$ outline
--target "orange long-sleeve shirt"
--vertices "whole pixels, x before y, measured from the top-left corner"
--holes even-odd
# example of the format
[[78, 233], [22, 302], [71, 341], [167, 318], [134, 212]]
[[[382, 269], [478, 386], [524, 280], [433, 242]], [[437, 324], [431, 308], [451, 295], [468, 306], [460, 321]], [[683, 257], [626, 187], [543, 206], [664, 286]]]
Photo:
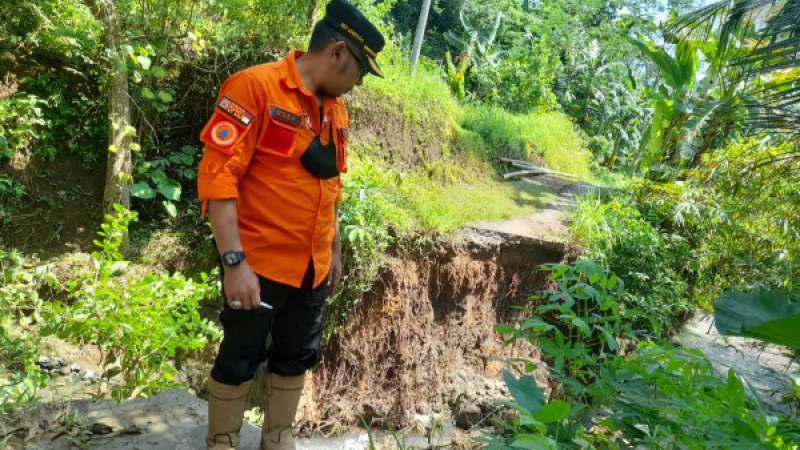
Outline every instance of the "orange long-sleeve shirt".
[[294, 51], [281, 61], [251, 67], [233, 75], [222, 85], [213, 115], [199, 136], [205, 147], [198, 175], [198, 194], [204, 215], [209, 199], [236, 199], [240, 238], [249, 264], [256, 273], [271, 280], [299, 288], [310, 260], [314, 262], [315, 286], [323, 282], [330, 270], [336, 217], [335, 204], [341, 199], [342, 185], [340, 178], [321, 179], [308, 172], [298, 160], [317, 134], [325, 146], [333, 136], [340, 173], [346, 171], [346, 152], [349, 118], [342, 98], [324, 97], [322, 119], [314, 96], [303, 84], [297, 71], [296, 60], [304, 52]]

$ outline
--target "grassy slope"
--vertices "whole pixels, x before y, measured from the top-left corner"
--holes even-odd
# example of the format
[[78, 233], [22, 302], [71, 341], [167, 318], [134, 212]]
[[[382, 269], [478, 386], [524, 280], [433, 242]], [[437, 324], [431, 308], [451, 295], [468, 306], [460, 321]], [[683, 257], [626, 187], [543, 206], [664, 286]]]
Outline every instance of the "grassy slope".
[[[530, 214], [539, 205], [546, 204], [552, 194], [527, 183], [498, 181], [497, 170], [492, 164], [501, 156], [531, 159], [555, 169], [586, 177], [590, 176], [590, 159], [580, 135], [565, 115], [558, 113], [515, 115], [494, 107], [467, 107], [458, 103], [434, 68], [422, 66], [413, 77], [401, 58], [390, 56], [385, 71], [386, 79], [369, 78], [351, 103], [355, 120], [350, 171], [345, 176], [346, 184], [361, 186], [380, 186], [395, 226], [401, 230], [447, 232], [471, 222], [505, 220]], [[387, 129], [410, 135], [410, 139], [382, 135], [383, 142], [375, 143], [371, 136]], [[376, 110], [388, 113], [388, 119], [403, 122], [399, 127], [385, 124], [387, 114], [374, 114]], [[371, 114], [381, 123], [373, 128], [366, 116]]]

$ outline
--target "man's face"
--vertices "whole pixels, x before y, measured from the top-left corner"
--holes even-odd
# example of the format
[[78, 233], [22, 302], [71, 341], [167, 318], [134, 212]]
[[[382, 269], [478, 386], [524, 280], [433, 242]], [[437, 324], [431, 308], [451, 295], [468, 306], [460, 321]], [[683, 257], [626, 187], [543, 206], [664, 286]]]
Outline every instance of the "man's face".
[[359, 62], [354, 53], [356, 50], [350, 49], [344, 41], [338, 41], [328, 47], [326, 51], [327, 59], [329, 63], [327, 69], [327, 75], [324, 82], [320, 87], [326, 94], [333, 96], [341, 96], [351, 91], [354, 86], [362, 84], [363, 77], [367, 72], [363, 72]]

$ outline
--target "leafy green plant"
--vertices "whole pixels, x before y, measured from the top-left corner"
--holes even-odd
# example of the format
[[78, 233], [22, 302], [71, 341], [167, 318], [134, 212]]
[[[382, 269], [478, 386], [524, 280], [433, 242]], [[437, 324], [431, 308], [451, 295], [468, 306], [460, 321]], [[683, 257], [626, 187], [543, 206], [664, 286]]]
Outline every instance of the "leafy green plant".
[[574, 405], [566, 401], [561, 400], [545, 401], [544, 392], [537, 384], [533, 376], [523, 375], [518, 378], [506, 369], [503, 373], [503, 378], [511, 394], [513, 400], [506, 403], [517, 411], [518, 415], [510, 421], [510, 431], [507, 436], [484, 436], [480, 440], [487, 443], [486, 450], [529, 449], [554, 450], [562, 448], [573, 448], [569, 444], [582, 442], [581, 436], [584, 432], [583, 428], [570, 420], [574, 413]]
[[643, 130], [650, 117], [650, 111], [645, 108], [647, 100], [643, 98], [644, 84], [634, 78], [632, 68], [624, 62], [610, 57], [597, 41], [592, 41], [588, 47], [581, 45], [574, 48], [563, 72], [556, 82], [556, 93], [562, 107], [590, 137], [587, 146], [593, 153], [596, 163], [612, 168], [634, 169]]
[[399, 222], [396, 209], [391, 202], [391, 180], [373, 164], [366, 164], [359, 167], [358, 171], [350, 174], [345, 182], [343, 202], [338, 203], [343, 265], [345, 271], [342, 275], [342, 288], [329, 301], [328, 318], [326, 336], [332, 336], [345, 324], [351, 310], [360, 301], [362, 294], [370, 289], [384, 263], [385, 252], [395, 239], [390, 230], [391, 224]]
[[6, 224], [13, 219], [13, 213], [20, 203], [23, 198], [26, 194], [25, 186], [17, 181], [9, 174], [0, 174], [0, 225]]
[[74, 342], [95, 344], [101, 352], [102, 378], [107, 382], [119, 375], [120, 380], [110, 384], [111, 397], [118, 400], [143, 395], [151, 395], [176, 384], [177, 364], [172, 360], [188, 352], [204, 348], [210, 340], [219, 338], [219, 330], [207, 320], [200, 317], [199, 310], [203, 300], [218, 293], [203, 273], [197, 283], [178, 274], [130, 273], [128, 262], [123, 260], [120, 248], [130, 222], [136, 219], [136, 214], [116, 205], [117, 216], [107, 216], [96, 243], [98, 250], [92, 253], [95, 268], [66, 283], [73, 301], [69, 303], [51, 303], [43, 316], [43, 329], [45, 334], [54, 334]]
[[800, 5], [794, 0], [784, 0], [775, 2], [715, 2], [676, 19], [670, 25], [671, 30], [690, 36], [695, 35], [700, 41], [715, 40], [719, 42], [718, 58], [711, 61], [722, 69], [735, 68], [731, 84], [759, 85], [761, 80], [767, 80], [758, 96], [750, 103], [751, 111], [743, 120], [760, 131], [767, 131], [778, 134], [786, 134], [796, 139], [798, 135], [798, 99], [795, 88], [799, 76], [797, 55], [800, 45], [795, 38], [800, 28]]
[[541, 296], [542, 304], [531, 308], [534, 315], [516, 328], [499, 325], [498, 332], [512, 335], [511, 341], [524, 338], [536, 344], [542, 350], [545, 360], [551, 364], [551, 374], [565, 391], [557, 393], [557, 397], [581, 398], [587, 395], [584, 387], [592, 382], [598, 371], [599, 363], [618, 352], [617, 337], [629, 337], [633, 334], [626, 326], [625, 315], [632, 315], [630, 310], [623, 308], [624, 283], [616, 276], [590, 260], [579, 260], [574, 265], [560, 264], [549, 264], [541, 266], [542, 271], [550, 272], [550, 279], [555, 283], [554, 287], [544, 291]]
[[620, 445], [625, 441], [643, 448], [680, 448], [695, 449], [724, 448], [791, 449], [800, 443], [800, 425], [795, 418], [786, 417], [778, 418], [768, 416], [749, 395], [747, 390], [733, 370], [729, 370], [725, 379], [720, 379], [711, 364], [699, 350], [665, 347], [643, 341], [632, 357], [614, 360], [604, 371], [602, 380], [594, 387], [597, 403], [604, 411], [598, 418], [597, 423], [605, 428], [610, 436], [619, 432], [625, 439], [613, 439]]
[[659, 345], [651, 342], [640, 342], [636, 352], [626, 357], [618, 356], [605, 360], [598, 368], [598, 377], [585, 388], [591, 394], [588, 403], [560, 400], [545, 401], [544, 392], [529, 374], [515, 378], [508, 370], [503, 374], [513, 400], [504, 403], [517, 410], [517, 415], [507, 423], [508, 428], [503, 435], [487, 436], [480, 440], [489, 443], [488, 449], [611, 449], [634, 448], [695, 449], [749, 448], [758, 449], [794, 449], [800, 442], [800, 424], [795, 417], [776, 417], [766, 414], [748, 392], [733, 370], [729, 370], [726, 378], [720, 379], [711, 364], [700, 351]]
[[780, 144], [765, 138], [739, 140], [705, 157], [703, 163], [705, 167], [692, 172], [690, 180], [694, 190], [700, 193], [696, 202], [704, 218], [697, 232], [699, 239], [697, 255], [700, 268], [698, 282], [705, 303], [712, 304], [724, 290], [750, 291], [756, 289], [788, 291], [795, 299], [800, 292], [800, 226], [800, 198], [796, 194], [799, 180], [797, 147], [789, 142]]
[[43, 304], [36, 290], [50, 278], [41, 271], [31, 271], [24, 268], [24, 256], [17, 251], [6, 251], [0, 248], [0, 322], [0, 416], [10, 413], [28, 403], [37, 399], [37, 391], [48, 384], [49, 377], [41, 371], [37, 363], [38, 349], [38, 337], [37, 333], [17, 332], [12, 334], [11, 320], [17, 320], [24, 328], [39, 317], [38, 311], [42, 308]]
[[[0, 154], [0, 158], [9, 158], [19, 152], [26, 151], [33, 153], [34, 149], [33, 144], [39, 141], [41, 132], [48, 127], [48, 123], [44, 117], [43, 108], [46, 102], [40, 97], [31, 95], [0, 99]], [[42, 156], [51, 159], [55, 156], [52, 152], [40, 149]]]
[[668, 160], [675, 156], [681, 128], [688, 118], [689, 101], [692, 95], [692, 88], [695, 83], [699, 60], [696, 47], [692, 42], [682, 41], [676, 48], [674, 56], [647, 39], [630, 38], [630, 42], [642, 51], [659, 69], [664, 85], [651, 92], [654, 113], [641, 144], [642, 164], [646, 167], [662, 158]]
[[[197, 149], [191, 146], [184, 146], [178, 151], [166, 157], [160, 157], [144, 163], [137, 168], [140, 180], [131, 187], [131, 195], [144, 200], [151, 200], [159, 196], [163, 198], [162, 205], [171, 217], [176, 217], [177, 211], [175, 203], [180, 200], [182, 188], [179, 181], [189, 181], [194, 180], [195, 176], [194, 162]], [[167, 171], [174, 172], [179, 180], [168, 177]]]
[[627, 321], [637, 335], [663, 337], [677, 325], [678, 320], [692, 311], [694, 307], [689, 295], [689, 281], [692, 274], [691, 259], [691, 248], [686, 238], [675, 232], [663, 231], [651, 223], [623, 197], [606, 202], [597, 198], [584, 198], [579, 201], [571, 228], [578, 242], [586, 248], [585, 257], [596, 261], [622, 279], [625, 284], [626, 294], [623, 298], [627, 310]]

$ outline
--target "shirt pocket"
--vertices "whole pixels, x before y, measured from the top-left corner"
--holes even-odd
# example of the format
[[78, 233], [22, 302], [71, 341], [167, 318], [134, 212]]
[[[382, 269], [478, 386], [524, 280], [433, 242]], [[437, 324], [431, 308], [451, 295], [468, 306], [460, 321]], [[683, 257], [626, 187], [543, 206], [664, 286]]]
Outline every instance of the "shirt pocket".
[[303, 140], [298, 138], [301, 131], [300, 125], [302, 124], [301, 117], [288, 110], [272, 104], [268, 109], [268, 114], [261, 132], [256, 148], [261, 151], [270, 154], [289, 158], [294, 156], [297, 146], [298, 141]]

